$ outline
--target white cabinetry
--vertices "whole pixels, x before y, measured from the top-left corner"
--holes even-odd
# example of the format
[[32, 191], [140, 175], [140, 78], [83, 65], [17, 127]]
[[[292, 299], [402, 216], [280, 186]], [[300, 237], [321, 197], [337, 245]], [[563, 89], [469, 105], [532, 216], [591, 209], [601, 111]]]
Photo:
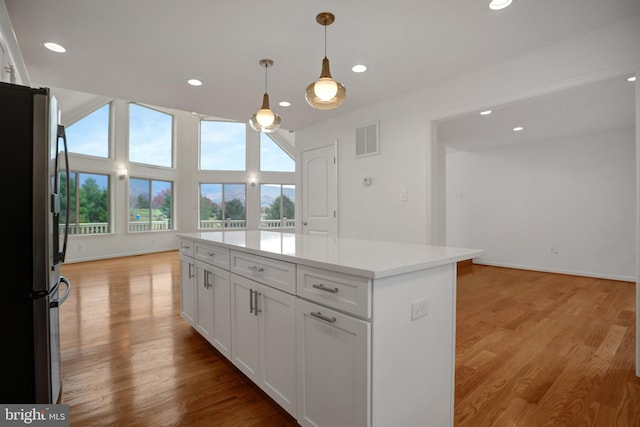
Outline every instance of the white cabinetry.
[[296, 372], [295, 321], [295, 296], [235, 274], [231, 274], [232, 294], [232, 361], [240, 370], [257, 384], [272, 398], [291, 414], [296, 416]]
[[195, 325], [195, 303], [196, 299], [195, 278], [195, 259], [182, 255], [180, 256], [181, 268], [181, 317], [193, 326]]
[[296, 307], [298, 362], [298, 422], [303, 426], [317, 427], [321, 426], [336, 427], [369, 426], [370, 408], [370, 323], [298, 298]]
[[195, 260], [196, 272], [196, 299], [197, 303], [195, 329], [223, 354], [228, 357], [231, 350], [231, 328], [230, 305], [230, 287], [229, 272], [214, 266]]
[[187, 321], [205, 338], [226, 357], [231, 357], [231, 292], [229, 272], [218, 266], [229, 266], [229, 250], [199, 243], [184, 239], [180, 239], [181, 277], [181, 317]]
[[[225, 354], [235, 366], [306, 427], [369, 427], [414, 426], [449, 427], [453, 425], [456, 270], [456, 262], [482, 255], [479, 250], [356, 240], [260, 231], [231, 231], [181, 235], [182, 283], [182, 316], [190, 322], [219, 349], [219, 315], [230, 324]], [[216, 283], [226, 284], [219, 298]], [[281, 242], [280, 251], [274, 247], [273, 242]]]

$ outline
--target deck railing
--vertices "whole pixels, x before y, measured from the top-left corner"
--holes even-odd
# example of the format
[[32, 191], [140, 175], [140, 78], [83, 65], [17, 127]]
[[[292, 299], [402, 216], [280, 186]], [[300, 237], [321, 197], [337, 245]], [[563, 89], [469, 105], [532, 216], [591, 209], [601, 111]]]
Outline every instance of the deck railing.
[[[110, 233], [110, 226], [108, 222], [91, 223], [69, 224], [69, 235], [102, 234]], [[149, 222], [147, 221], [129, 221], [128, 228], [128, 232], [142, 232], [151, 230], [156, 231], [165, 230], [169, 230], [169, 220], [161, 220]], [[234, 220], [229, 219], [225, 220], [200, 220], [200, 229], [237, 229], [246, 228], [246, 220]], [[259, 228], [295, 228], [295, 219], [289, 219], [285, 218], [282, 220], [270, 220], [260, 219]], [[64, 224], [60, 224], [60, 234], [64, 233]]]

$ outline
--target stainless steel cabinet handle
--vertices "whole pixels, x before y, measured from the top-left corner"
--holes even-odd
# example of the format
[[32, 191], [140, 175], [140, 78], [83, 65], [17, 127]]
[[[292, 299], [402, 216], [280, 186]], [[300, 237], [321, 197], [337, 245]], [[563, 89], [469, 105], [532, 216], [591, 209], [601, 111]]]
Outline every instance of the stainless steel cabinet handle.
[[253, 289], [250, 289], [250, 313], [252, 313], [254, 312], [254, 308]]
[[213, 285], [210, 280], [211, 271], [207, 270], [205, 270], [205, 281], [207, 285], [207, 289], [211, 288]]
[[257, 266], [253, 265], [254, 266], [249, 266], [248, 269], [251, 270], [258, 272], [263, 272], [265, 268]]
[[339, 289], [337, 287], [331, 288], [326, 287], [324, 284], [320, 283], [321, 284], [312, 284], [312, 287], [320, 290], [332, 293], [338, 293], [339, 291]]
[[206, 289], [208, 289], [208, 271], [206, 270], [204, 270], [204, 280], [203, 287]]
[[183, 244], [182, 249], [190, 249], [190, 246], [188, 245], [184, 245]]
[[311, 312], [310, 315], [330, 323], [334, 323], [338, 320], [334, 317], [332, 317], [330, 318], [321, 314], [321, 312]]
[[189, 262], [188, 265], [188, 277], [189, 279], [193, 278], [193, 275], [192, 270], [193, 264]]
[[207, 255], [211, 257], [215, 256], [215, 253], [211, 252], [207, 252]]
[[262, 294], [257, 291], [255, 291], [254, 294], [255, 301], [254, 306], [254, 314], [257, 316], [262, 310], [261, 311], [258, 307], [258, 296]]

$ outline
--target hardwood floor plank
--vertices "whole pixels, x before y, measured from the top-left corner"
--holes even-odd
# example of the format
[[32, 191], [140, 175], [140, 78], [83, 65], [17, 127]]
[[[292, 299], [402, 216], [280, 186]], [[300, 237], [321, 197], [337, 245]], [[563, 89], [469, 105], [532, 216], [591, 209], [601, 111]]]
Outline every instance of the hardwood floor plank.
[[[640, 426], [640, 380], [635, 375], [635, 284], [623, 282], [466, 264], [458, 276], [455, 391], [455, 425], [460, 427], [499, 426]], [[71, 426], [149, 426], [284, 427], [297, 426], [296, 421], [252, 383], [180, 317], [179, 259], [177, 251], [65, 265], [62, 273], [72, 281], [72, 292], [60, 311], [63, 384], [62, 402], [70, 404]]]

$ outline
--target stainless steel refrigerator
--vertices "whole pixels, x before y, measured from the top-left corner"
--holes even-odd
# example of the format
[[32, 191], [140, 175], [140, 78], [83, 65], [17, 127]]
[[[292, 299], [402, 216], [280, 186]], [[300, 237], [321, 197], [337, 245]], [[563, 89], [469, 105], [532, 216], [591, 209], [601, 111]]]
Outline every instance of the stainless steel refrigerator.
[[1, 323], [0, 404], [25, 403], [58, 403], [61, 391], [59, 308], [69, 295], [70, 282], [60, 274], [60, 266], [64, 261], [68, 231], [68, 192], [65, 185], [69, 174], [64, 127], [59, 124], [57, 101], [48, 88], [32, 88], [0, 82], [0, 153], [2, 176], [2, 214], [4, 227], [3, 275], [0, 311]]

